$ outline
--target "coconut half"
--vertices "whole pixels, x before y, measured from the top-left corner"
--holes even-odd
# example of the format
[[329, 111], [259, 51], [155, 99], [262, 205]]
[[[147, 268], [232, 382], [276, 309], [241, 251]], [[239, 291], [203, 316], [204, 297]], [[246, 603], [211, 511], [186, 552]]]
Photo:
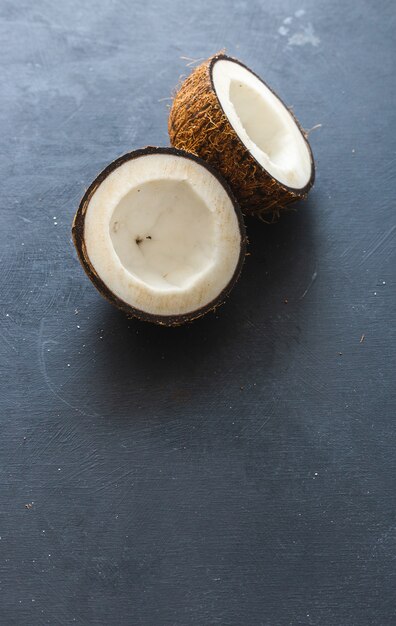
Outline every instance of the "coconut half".
[[219, 53], [201, 64], [182, 84], [174, 99], [169, 118], [168, 129], [172, 145], [195, 153], [218, 169], [229, 183], [245, 213], [261, 215], [269, 211], [277, 211], [297, 200], [304, 199], [314, 182], [315, 171], [313, 155], [305, 133], [293, 114], [267, 85], [247, 67], [237, 60]]
[[72, 232], [75, 245], [81, 262], [87, 274], [104, 297], [131, 316], [165, 325], [178, 325], [196, 318], [217, 307], [224, 299], [238, 278], [245, 255], [245, 232], [241, 212], [228, 186], [211, 167], [196, 156], [171, 148], [158, 148], [148, 147], [125, 155], [113, 162], [98, 176], [85, 193], [75, 216]]

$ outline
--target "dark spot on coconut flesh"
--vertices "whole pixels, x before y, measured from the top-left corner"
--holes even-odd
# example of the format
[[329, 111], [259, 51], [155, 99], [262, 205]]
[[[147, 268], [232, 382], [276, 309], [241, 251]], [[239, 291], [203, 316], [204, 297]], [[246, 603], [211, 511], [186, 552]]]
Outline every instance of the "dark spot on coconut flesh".
[[[143, 242], [144, 238], [140, 236], [137, 236], [135, 240], [135, 242], [138, 246], [139, 245]], [[150, 240], [153, 238], [149, 235], [144, 237], [146, 238], [144, 239]]]

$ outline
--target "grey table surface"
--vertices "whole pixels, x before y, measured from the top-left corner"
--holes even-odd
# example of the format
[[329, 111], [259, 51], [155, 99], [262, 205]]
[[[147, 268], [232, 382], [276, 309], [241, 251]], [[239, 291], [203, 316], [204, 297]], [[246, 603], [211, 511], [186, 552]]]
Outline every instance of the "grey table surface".
[[[185, 1], [0, 1], [1, 90], [0, 371], [0, 621], [1, 625], [249, 625], [385, 626], [396, 624], [395, 415], [395, 110], [396, 7], [394, 1], [289, 0]], [[167, 145], [167, 114], [172, 90], [192, 59], [204, 58], [224, 47], [261, 75], [294, 110], [306, 129], [321, 124], [310, 136], [317, 163], [317, 180], [309, 200], [271, 226], [249, 219], [250, 250], [241, 279], [227, 303], [217, 313], [183, 329], [165, 329], [127, 319], [102, 300], [83, 274], [70, 239], [71, 220], [83, 191], [101, 168], [124, 152], [149, 144]]]

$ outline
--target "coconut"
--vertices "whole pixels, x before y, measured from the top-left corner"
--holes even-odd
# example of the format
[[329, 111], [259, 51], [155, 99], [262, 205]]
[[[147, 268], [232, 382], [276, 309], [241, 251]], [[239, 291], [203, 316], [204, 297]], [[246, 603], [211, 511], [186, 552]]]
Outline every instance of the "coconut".
[[177, 149], [147, 147], [122, 156], [103, 170], [86, 191], [75, 216], [72, 233], [79, 258], [88, 276], [103, 296], [130, 316], [170, 326], [176, 326], [199, 317], [221, 304], [238, 278], [245, 255], [245, 233], [241, 211], [229, 187], [212, 167], [196, 156]]
[[187, 150], [199, 156], [219, 170], [230, 185], [245, 213], [262, 216], [269, 212], [277, 212], [294, 201], [304, 199], [314, 182], [315, 169], [313, 155], [305, 132], [293, 114], [267, 84], [247, 67], [237, 60], [220, 53], [210, 58], [196, 68], [182, 84], [174, 98], [169, 117], [168, 127], [171, 144], [178, 148]]

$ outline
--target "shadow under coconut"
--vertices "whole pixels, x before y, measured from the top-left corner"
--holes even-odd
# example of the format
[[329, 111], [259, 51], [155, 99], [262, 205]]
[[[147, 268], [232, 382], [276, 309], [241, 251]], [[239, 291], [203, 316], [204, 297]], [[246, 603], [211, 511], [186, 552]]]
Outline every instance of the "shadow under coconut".
[[246, 218], [249, 241], [248, 254], [240, 280], [223, 306], [200, 319], [181, 327], [169, 328], [127, 318], [113, 307], [104, 305], [97, 323], [99, 328], [106, 328], [106, 338], [101, 347], [101, 355], [109, 367], [107, 376], [103, 383], [111, 392], [111, 396], [122, 412], [128, 412], [131, 393], [135, 404], [144, 406], [151, 411], [176, 408], [181, 405], [198, 406], [209, 396], [221, 401], [227, 399], [227, 386], [238, 388], [249, 385], [253, 375], [271, 379], [274, 359], [280, 357], [286, 361], [290, 342], [298, 341], [299, 329], [298, 319], [302, 309], [299, 299], [305, 284], [315, 265], [315, 246], [312, 234], [312, 213], [316, 210], [311, 199], [284, 215], [274, 224], [266, 224], [254, 218]]
[[[268, 359], [277, 357], [277, 361], [288, 361], [288, 349], [293, 341], [299, 341], [300, 329], [299, 320], [303, 314], [305, 321], [310, 315], [310, 311], [303, 298], [307, 286], [316, 272], [316, 243], [314, 233], [314, 217], [317, 210], [313, 194], [309, 199], [298, 204], [280, 217], [276, 223], [266, 223], [253, 217], [245, 219], [249, 241], [248, 252], [241, 281], [236, 287], [236, 296], [233, 300], [233, 305], [237, 310], [236, 316], [245, 327], [247, 336], [244, 343], [249, 345], [249, 335], [266, 352], [264, 356]], [[260, 361], [260, 371], [264, 372], [268, 369], [263, 361]]]
[[[112, 344], [107, 344], [108, 358], [121, 365], [127, 375], [129, 369], [139, 368], [140, 373], [156, 374], [157, 380], [172, 378], [176, 374], [186, 372], [190, 375], [201, 368], [211, 359], [211, 355], [218, 353], [222, 346], [231, 344], [235, 326], [239, 322], [235, 317], [235, 312], [230, 310], [224, 315], [227, 302], [216, 310], [193, 322], [177, 327], [165, 327], [150, 323], [128, 318], [113, 307], [106, 307], [101, 323], [112, 330]], [[165, 359], [166, 367], [161, 364]]]
[[[97, 329], [104, 329], [100, 350], [96, 363], [95, 401], [102, 416], [107, 416], [114, 422], [122, 422], [133, 417], [134, 422], [142, 420], [146, 424], [167, 421], [181, 414], [199, 414], [209, 397], [218, 398], [222, 393], [226, 399], [227, 393], [224, 384], [224, 375], [234, 364], [237, 345], [234, 340], [235, 332], [238, 327], [237, 310], [226, 305], [190, 324], [174, 328], [167, 328], [129, 318], [104, 302], [96, 321]], [[94, 397], [93, 390], [86, 389], [87, 395]]]

